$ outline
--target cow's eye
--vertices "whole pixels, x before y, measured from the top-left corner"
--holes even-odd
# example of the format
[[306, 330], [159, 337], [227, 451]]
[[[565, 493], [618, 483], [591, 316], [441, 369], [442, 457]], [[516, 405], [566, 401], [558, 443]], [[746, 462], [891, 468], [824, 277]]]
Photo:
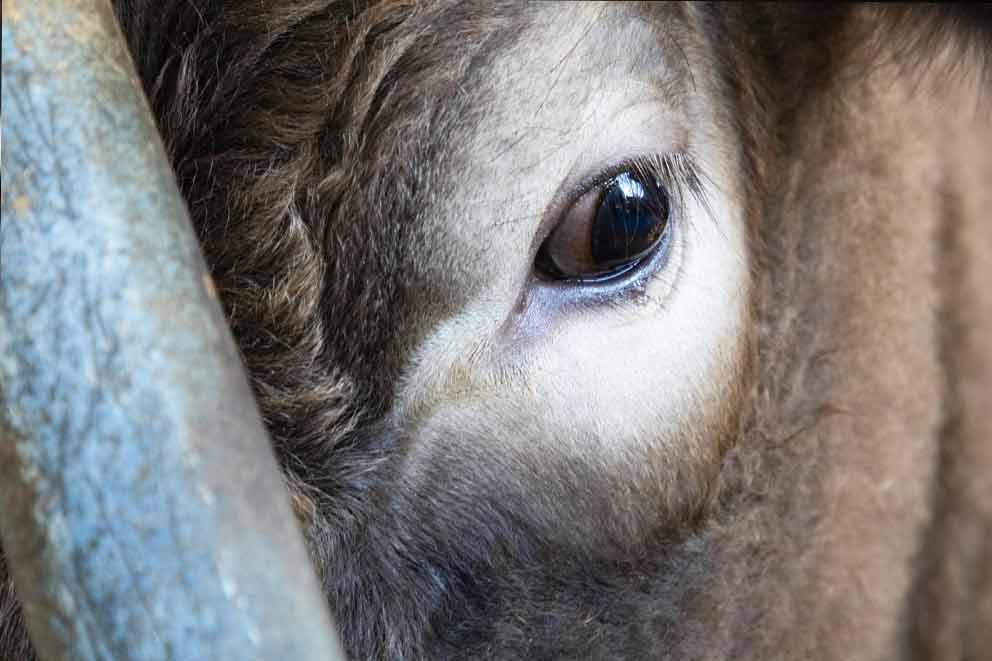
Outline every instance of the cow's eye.
[[651, 177], [647, 177], [626, 170], [614, 176], [578, 199], [540, 247], [535, 262], [536, 270], [548, 279], [585, 282], [609, 280], [633, 269], [661, 243], [668, 232], [671, 209], [669, 197], [661, 184]]

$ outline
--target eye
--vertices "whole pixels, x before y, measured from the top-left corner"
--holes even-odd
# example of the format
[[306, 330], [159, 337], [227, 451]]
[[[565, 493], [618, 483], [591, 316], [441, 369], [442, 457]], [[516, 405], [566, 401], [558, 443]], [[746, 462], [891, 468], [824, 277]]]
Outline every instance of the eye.
[[671, 207], [668, 194], [654, 178], [626, 170], [579, 198], [541, 246], [535, 261], [535, 267], [542, 276], [555, 280], [601, 281], [616, 277], [634, 268], [662, 242], [668, 230]]

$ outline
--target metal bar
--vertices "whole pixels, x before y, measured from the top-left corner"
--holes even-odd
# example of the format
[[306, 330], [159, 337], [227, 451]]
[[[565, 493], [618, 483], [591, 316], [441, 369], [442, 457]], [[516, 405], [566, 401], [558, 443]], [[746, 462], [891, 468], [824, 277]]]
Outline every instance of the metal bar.
[[338, 643], [259, 416], [121, 34], [107, 0], [4, 0], [2, 7], [2, 229], [0, 239], [0, 533], [38, 654], [45, 659], [340, 659]]

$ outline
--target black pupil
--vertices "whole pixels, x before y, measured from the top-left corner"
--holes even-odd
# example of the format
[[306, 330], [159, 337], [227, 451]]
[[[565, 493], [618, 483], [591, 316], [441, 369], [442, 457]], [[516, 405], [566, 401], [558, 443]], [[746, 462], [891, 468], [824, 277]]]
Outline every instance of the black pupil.
[[631, 173], [622, 173], [610, 182], [601, 199], [591, 230], [590, 254], [596, 264], [599, 275], [614, 273], [632, 265], [638, 261], [654, 247], [666, 228], [669, 214], [668, 198], [659, 187], [644, 183]]

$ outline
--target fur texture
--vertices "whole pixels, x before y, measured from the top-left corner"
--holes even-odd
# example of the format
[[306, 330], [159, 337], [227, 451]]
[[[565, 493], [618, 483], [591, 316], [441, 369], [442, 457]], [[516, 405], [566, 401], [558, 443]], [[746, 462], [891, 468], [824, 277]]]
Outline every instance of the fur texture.
[[[494, 54], [512, 46], [536, 10], [515, 4], [303, 2], [139, 2], [119, 2], [121, 21], [284, 470], [314, 560], [352, 658], [894, 658], [975, 659], [992, 646], [992, 459], [982, 412], [991, 388], [989, 281], [988, 193], [978, 193], [992, 172], [990, 123], [981, 114], [992, 28], [987, 9], [699, 6], [687, 10], [683, 41], [706, 52], [713, 86], [737, 141], [755, 284], [744, 383], [722, 403], [726, 453], [689, 505], [622, 549], [593, 547], [562, 522], [560, 536], [545, 538], [535, 504], [516, 501], [512, 488], [481, 495], [468, 479], [424, 502], [409, 499], [400, 476], [405, 442], [386, 427], [395, 387], [411, 349], [458, 301], [423, 295], [432, 286], [427, 236], [417, 212], [435, 195], [442, 154], [485, 108], [469, 93]], [[27, 646], [0, 563], [0, 656], [23, 659]], [[553, 464], [542, 478], [551, 494], [576, 467]], [[974, 114], [942, 116], [938, 90], [948, 104], [972, 104]], [[610, 490], [608, 476], [588, 474], [577, 479]], [[438, 471], [462, 471], [457, 456]]]

